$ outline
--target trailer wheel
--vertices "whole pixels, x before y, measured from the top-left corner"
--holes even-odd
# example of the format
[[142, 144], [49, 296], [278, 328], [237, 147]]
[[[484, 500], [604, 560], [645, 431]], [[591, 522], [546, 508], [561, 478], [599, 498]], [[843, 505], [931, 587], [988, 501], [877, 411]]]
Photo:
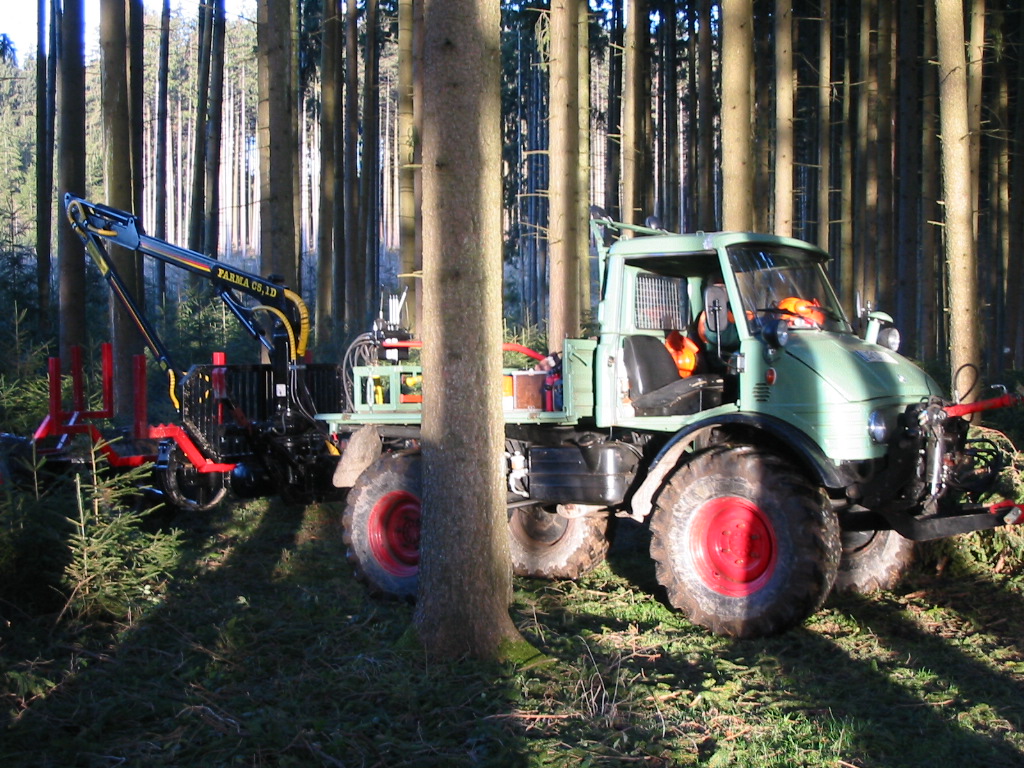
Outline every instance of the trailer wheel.
[[658, 581], [665, 587], [670, 604], [686, 613], [690, 620], [718, 634], [739, 637], [756, 637], [779, 633], [799, 624], [821, 606], [835, 582], [841, 551], [839, 524], [823, 493], [779, 457], [751, 446], [722, 446], [700, 453], [672, 474], [660, 494], [652, 521], [651, 555], [655, 561]]
[[892, 530], [844, 532], [842, 536], [842, 554], [834, 590], [842, 594], [867, 594], [895, 587], [914, 560], [916, 549], [915, 543]]
[[514, 508], [509, 513], [510, 550], [514, 573], [518, 576], [553, 579], [574, 579], [590, 571], [603, 561], [609, 548], [607, 513], [569, 516], [564, 508], [538, 505]]
[[365, 469], [349, 492], [342, 521], [347, 560], [354, 566], [357, 578], [366, 583], [371, 593], [406, 598], [415, 598], [418, 583], [421, 494], [421, 465], [419, 456], [393, 456], [385, 455]]
[[186, 457], [179, 446], [175, 445], [168, 450], [165, 467], [154, 469], [155, 484], [172, 506], [182, 511], [207, 511], [218, 505], [225, 497], [228, 490], [224, 482], [224, 475], [220, 473], [200, 473]]

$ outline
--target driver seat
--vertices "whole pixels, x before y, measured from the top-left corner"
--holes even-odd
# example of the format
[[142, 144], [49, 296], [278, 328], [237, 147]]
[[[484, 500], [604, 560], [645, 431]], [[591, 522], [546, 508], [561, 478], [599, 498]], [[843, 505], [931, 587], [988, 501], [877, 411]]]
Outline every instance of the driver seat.
[[687, 415], [720, 405], [722, 401], [724, 382], [721, 376], [713, 374], [697, 374], [682, 378], [670, 353], [659, 338], [649, 335], [630, 335], [624, 339], [624, 362], [629, 382], [629, 395], [637, 416], [658, 416]]

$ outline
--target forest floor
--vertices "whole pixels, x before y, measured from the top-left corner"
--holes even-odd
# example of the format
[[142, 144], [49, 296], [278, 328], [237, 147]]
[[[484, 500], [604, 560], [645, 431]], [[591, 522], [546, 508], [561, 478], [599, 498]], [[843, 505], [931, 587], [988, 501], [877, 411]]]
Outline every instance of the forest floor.
[[416, 766], [829, 766], [834, 768], [1024, 765], [1024, 582], [1015, 576], [922, 565], [897, 591], [868, 598], [834, 598], [803, 627], [776, 638], [738, 641], [714, 637], [669, 609], [660, 600], [642, 529], [623, 527], [607, 562], [578, 583], [517, 581], [512, 615], [522, 632], [546, 655], [547, 662], [513, 668], [466, 662], [439, 664], [396, 647], [411, 619], [410, 605], [369, 599], [345, 562], [336, 523], [324, 508], [261, 503], [238, 506], [183, 522], [186, 545], [167, 595], [127, 623], [79, 625], [27, 618], [0, 628], [0, 764], [7, 768], [61, 766], [327, 766], [409, 768]]

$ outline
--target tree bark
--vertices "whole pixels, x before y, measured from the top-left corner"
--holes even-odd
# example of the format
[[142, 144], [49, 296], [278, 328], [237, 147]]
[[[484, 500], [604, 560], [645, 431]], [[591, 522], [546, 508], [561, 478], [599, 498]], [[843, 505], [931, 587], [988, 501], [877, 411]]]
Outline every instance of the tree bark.
[[334, 243], [337, 224], [334, 215], [337, 193], [336, 156], [336, 118], [339, 93], [341, 24], [337, 0], [326, 0], [325, 5], [321, 54], [320, 171], [320, 208], [318, 242], [318, 261], [315, 312], [315, 327], [317, 342], [322, 344], [334, 337], [336, 331], [334, 296]]
[[400, 274], [405, 275], [402, 284], [408, 288], [407, 304], [410, 330], [416, 330], [419, 281], [412, 276], [419, 266], [416, 232], [416, 179], [415, 154], [418, 138], [416, 130], [413, 93], [414, 89], [414, 58], [413, 35], [414, 0], [398, 0], [398, 136], [399, 192], [398, 197]]
[[817, 229], [817, 244], [822, 250], [830, 251], [831, 213], [832, 144], [831, 112], [832, 76], [832, 4], [831, 0], [822, 0], [819, 32], [818, 81], [817, 117], [818, 121], [818, 148]]
[[[170, 18], [170, 0], [163, 0], [161, 15], [158, 61], [157, 120], [156, 126], [154, 212], [155, 229], [154, 236], [161, 239], [167, 238], [168, 139], [168, 94], [169, 72]], [[156, 290], [157, 302], [162, 306], [166, 293], [166, 265], [159, 260], [156, 266], [157, 283]]]
[[379, 146], [380, 142], [379, 109], [379, 58], [377, 48], [377, 0], [364, 0], [365, 30], [363, 89], [363, 113], [361, 126], [362, 148], [359, 196], [362, 213], [359, 229], [360, 233], [359, 259], [362, 265], [362, 284], [360, 288], [363, 306], [363, 321], [368, 322], [371, 308], [376, 307], [379, 297], [379, 268], [378, 264], [380, 207], [379, 203], [380, 181]]
[[[85, 125], [84, 0], [64, 0], [61, 25], [59, 99], [61, 116], [58, 141], [59, 175], [58, 186], [61, 205], [65, 193], [80, 195], [85, 193], [86, 174]], [[69, 362], [71, 346], [84, 346], [86, 342], [85, 269], [85, 253], [80, 240], [69, 226], [58, 227], [58, 260], [60, 319], [60, 358]]]
[[625, 32], [623, 75], [623, 96], [621, 154], [622, 174], [622, 192], [621, 217], [625, 223], [641, 223], [644, 218], [642, 169], [644, 161], [644, 111], [649, 100], [649, 94], [644, 88], [646, 81], [646, 63], [643, 55], [649, 35], [649, 13], [647, 0], [631, 0], [627, 8], [627, 20]]
[[577, 0], [552, 0], [549, 75], [549, 222], [548, 231], [549, 247], [550, 291], [548, 325], [548, 348], [553, 351], [561, 351], [565, 337], [578, 337], [580, 320], [579, 277], [577, 239], [579, 138], [578, 81], [578, 17]]
[[961, 0], [935, 0], [939, 66], [941, 151], [944, 207], [946, 268], [949, 286], [949, 337], [951, 384], [953, 395], [967, 401], [977, 399], [978, 388], [969, 368], [980, 366], [980, 343], [978, 331], [978, 294], [977, 261], [973, 231], [971, 149], [969, 128], [967, 63], [965, 53], [964, 18]]
[[775, 0], [775, 141], [774, 232], [778, 235], [789, 236], [793, 234], [794, 203], [793, 197], [794, 147], [794, 103], [793, 34], [792, 2], [788, 0]]
[[[213, 35], [213, 0], [201, 0], [199, 29], [200, 37], [197, 86], [194, 117], [192, 190], [190, 204], [188, 249], [199, 252], [205, 252], [203, 241], [205, 230], [203, 218], [206, 210], [205, 200], [206, 164], [205, 144], [210, 84], [210, 65]], [[275, 0], [264, 0], [274, 6]], [[193, 285], [198, 285], [197, 281], [193, 278]]]
[[715, 190], [715, 106], [718, 102], [714, 97], [713, 67], [714, 41], [711, 22], [711, 10], [712, 0], [698, 0], [697, 101], [697, 141], [698, 145], [697, 160], [697, 230], [712, 231], [717, 229], [716, 197]]
[[422, 429], [424, 466], [419, 593], [414, 615], [415, 628], [428, 654], [446, 657], [469, 655], [493, 660], [508, 655], [508, 644], [522, 641], [507, 612], [511, 598], [511, 569], [501, 460], [504, 442], [501, 408], [501, 167], [499, 3], [495, 0], [425, 0], [423, 174], [424, 242], [423, 319], [424, 420]]
[[722, 111], [721, 124], [723, 152], [722, 165], [723, 227], [728, 230], [749, 231], [753, 226], [753, 157], [751, 139], [751, 95], [750, 84], [753, 67], [753, 25], [752, 0], [721, 0], [721, 13], [723, 33], [722, 56]]
[[[131, 139], [127, 47], [127, 30], [124, 0], [102, 0], [100, 32], [102, 83], [105, 200], [116, 209], [129, 210], [133, 207], [132, 176], [130, 157]], [[133, 357], [142, 352], [142, 342], [132, 318], [119, 302], [112, 300], [110, 306], [114, 372], [114, 420], [121, 424], [131, 424], [134, 414], [134, 390]], [[111, 260], [126, 285], [132, 290], [139, 283], [135, 252], [112, 244], [109, 249]], [[124, 154], [128, 147], [128, 159]]]
[[576, 197], [577, 205], [576, 221], [577, 231], [576, 242], [581, 320], [585, 319], [591, 308], [590, 273], [590, 247], [589, 230], [591, 195], [591, 134], [590, 115], [591, 109], [590, 86], [591, 75], [589, 33], [589, 0], [577, 0], [578, 12], [578, 56], [577, 79], [578, 128], [577, 189]]
[[205, 185], [204, 249], [211, 257], [218, 258], [219, 246], [221, 196], [220, 181], [224, 85], [225, 47], [225, 33], [226, 17], [224, 0], [213, 0], [212, 15], [212, 36], [210, 62], [210, 88], [206, 126], [205, 152], [206, 156]]
[[358, 79], [358, 37], [356, 0], [347, 0], [346, 11], [346, 65], [345, 78], [344, 207], [345, 211], [344, 236], [345, 248], [344, 252], [346, 297], [343, 315], [350, 324], [361, 324], [364, 319], [364, 260], [361, 248], [361, 202], [358, 198], [359, 184], [358, 152], [359, 130]]
[[287, 280], [297, 272], [297, 257], [295, 250], [292, 158], [291, 79], [288, 74], [291, 64], [290, 8], [288, 4], [271, 0], [261, 0], [258, 6], [257, 31], [259, 92], [258, 127], [260, 163], [260, 241], [261, 269], [264, 275], [276, 274]]
[[621, 218], [619, 197], [620, 193], [622, 138], [622, 121], [623, 17], [622, 0], [612, 0], [609, 40], [609, 72], [607, 126], [605, 149], [605, 171], [604, 204], [607, 214], [614, 218]]
[[53, 116], [49, 106], [49, 94], [54, 85], [53, 79], [49, 77], [49, 62], [56, 54], [52, 45], [47, 53], [47, 26], [45, 21], [48, 0], [38, 0], [37, 7], [36, 109], [36, 189], [35, 212], [37, 225], [36, 234], [36, 275], [38, 312], [37, 327], [41, 336], [49, 336], [50, 324], [50, 299], [52, 218], [53, 164], [54, 153], [53, 136]]

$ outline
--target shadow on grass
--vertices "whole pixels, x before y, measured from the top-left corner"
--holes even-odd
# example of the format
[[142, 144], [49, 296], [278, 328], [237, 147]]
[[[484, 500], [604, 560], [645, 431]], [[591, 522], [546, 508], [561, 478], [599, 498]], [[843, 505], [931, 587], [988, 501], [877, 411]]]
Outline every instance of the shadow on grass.
[[[1024, 765], [1024, 680], [1021, 676], [1024, 603], [1020, 595], [986, 580], [971, 585], [938, 583], [905, 599], [892, 596], [834, 599], [805, 626], [775, 638], [737, 641], [718, 638], [694, 626], [653, 598], [658, 594], [642, 528], [635, 529], [627, 546], [612, 549], [607, 567], [577, 585], [541, 586], [526, 623], [565, 668], [575, 668], [578, 679], [572, 707], [584, 717], [547, 723], [541, 736], [552, 743], [589, 743], [592, 754], [604, 756], [604, 764], [626, 764], [640, 760], [646, 765], [871, 766], [932, 768], [935, 764], [1005, 766]], [[632, 584], [633, 596], [620, 584], [623, 578]]]
[[368, 601], [345, 561], [336, 520], [326, 507], [296, 508], [274, 503], [255, 506], [215, 525], [206, 536], [190, 536], [198, 548], [182, 561], [171, 596], [128, 628], [112, 628], [103, 647], [71, 641], [76, 672], [30, 706], [1, 736], [0, 765], [15, 767], [144, 765], [149, 766], [289, 765], [404, 766], [520, 765], [518, 731], [506, 717], [511, 693], [503, 686], [507, 671], [484, 665], [437, 665], [391, 650], [411, 619], [408, 605]]

